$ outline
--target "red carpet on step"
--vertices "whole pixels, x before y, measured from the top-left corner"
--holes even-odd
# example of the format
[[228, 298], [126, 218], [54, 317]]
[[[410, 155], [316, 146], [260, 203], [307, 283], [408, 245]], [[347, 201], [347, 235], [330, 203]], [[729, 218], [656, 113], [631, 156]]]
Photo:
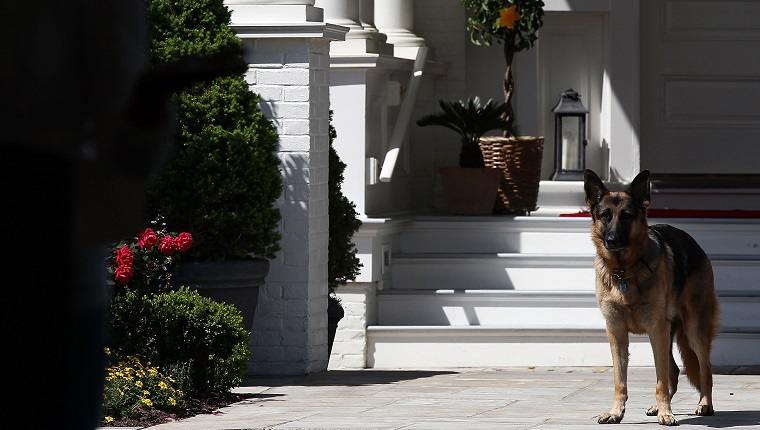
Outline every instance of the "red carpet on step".
[[[679, 209], [648, 209], [648, 218], [713, 218], [736, 219], [760, 219], [760, 211], [752, 210], [701, 210]], [[588, 211], [574, 213], [560, 214], [559, 217], [589, 217], [590, 215]]]

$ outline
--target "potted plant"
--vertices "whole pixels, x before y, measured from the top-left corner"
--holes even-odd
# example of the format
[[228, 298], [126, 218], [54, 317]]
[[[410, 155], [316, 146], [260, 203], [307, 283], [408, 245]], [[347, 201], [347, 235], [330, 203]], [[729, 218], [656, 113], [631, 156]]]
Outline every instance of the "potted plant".
[[504, 167], [504, 176], [499, 192], [497, 211], [503, 213], [520, 213], [529, 212], [536, 209], [542, 157], [543, 153], [543, 137], [523, 136], [516, 136], [514, 132], [518, 126], [512, 106], [512, 100], [515, 89], [512, 67], [516, 53], [527, 50], [533, 47], [538, 37], [538, 30], [543, 26], [544, 2], [540, 0], [460, 0], [468, 11], [467, 28], [470, 32], [470, 41], [477, 45], [491, 46], [494, 42], [502, 44], [506, 66], [502, 79], [506, 108], [503, 120], [514, 127], [505, 128], [502, 137], [488, 137], [481, 139], [480, 145], [484, 153], [486, 166]]
[[486, 133], [493, 130], [502, 130], [510, 128], [504, 117], [507, 107], [506, 103], [497, 103], [492, 100], [482, 103], [479, 96], [465, 100], [439, 101], [442, 112], [425, 115], [415, 122], [420, 126], [438, 125], [455, 131], [460, 137], [459, 167], [441, 167], [440, 172], [449, 212], [464, 215], [487, 215], [492, 213], [503, 170], [486, 167], [480, 145], [480, 139]]
[[222, 0], [150, 0], [148, 4], [148, 18], [152, 36], [150, 54], [153, 65], [170, 63], [186, 55], [212, 55], [217, 52], [238, 52], [242, 68], [236, 73], [217, 76], [189, 86], [174, 95], [177, 115], [177, 150], [147, 195], [148, 219], [158, 219], [168, 230], [192, 233], [193, 245], [187, 252], [172, 281], [172, 287], [190, 286], [206, 297], [236, 305], [241, 311], [245, 328], [251, 330], [258, 292], [269, 269], [269, 261], [279, 249], [279, 211], [274, 205], [282, 190], [280, 164], [276, 154], [278, 139], [275, 128], [259, 109], [260, 98], [250, 91], [243, 74], [247, 68], [242, 57], [242, 42], [229, 27], [231, 15]]

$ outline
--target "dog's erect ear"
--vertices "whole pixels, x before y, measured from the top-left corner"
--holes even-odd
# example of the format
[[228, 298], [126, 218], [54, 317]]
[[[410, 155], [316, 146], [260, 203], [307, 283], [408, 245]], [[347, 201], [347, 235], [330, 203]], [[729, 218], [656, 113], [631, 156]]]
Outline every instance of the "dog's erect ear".
[[626, 192], [628, 194], [633, 198], [635, 202], [645, 209], [649, 206], [651, 198], [650, 197], [650, 170], [643, 170], [634, 178]]
[[589, 169], [586, 169], [584, 173], [584, 188], [586, 196], [586, 204], [591, 208], [597, 205], [608, 192], [608, 190], [596, 173]]

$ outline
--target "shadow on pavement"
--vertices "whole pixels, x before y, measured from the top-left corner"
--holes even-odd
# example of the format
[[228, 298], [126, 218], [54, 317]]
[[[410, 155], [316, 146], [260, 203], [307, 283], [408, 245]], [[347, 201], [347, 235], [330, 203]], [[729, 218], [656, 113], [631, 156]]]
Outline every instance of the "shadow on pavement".
[[757, 428], [760, 424], [760, 411], [756, 410], [752, 411], [716, 411], [714, 416], [691, 416], [684, 418], [678, 418], [681, 424], [698, 425], [709, 428], [725, 428], [746, 427]]
[[254, 377], [246, 378], [240, 386], [241, 391], [248, 387], [257, 387], [266, 386], [273, 387], [287, 385], [314, 386], [354, 386], [387, 384], [441, 375], [457, 374], [460, 372], [452, 371], [383, 370], [362, 369], [364, 370], [329, 370], [304, 376], [266, 377]]

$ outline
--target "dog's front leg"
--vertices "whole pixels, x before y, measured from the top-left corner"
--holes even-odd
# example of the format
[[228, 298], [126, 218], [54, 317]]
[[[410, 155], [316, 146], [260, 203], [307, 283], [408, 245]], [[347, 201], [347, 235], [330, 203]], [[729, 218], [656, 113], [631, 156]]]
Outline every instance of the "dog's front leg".
[[671, 401], [669, 367], [670, 367], [672, 342], [670, 335], [671, 325], [670, 321], [663, 321], [649, 331], [649, 336], [654, 356], [657, 382], [656, 383], [656, 395], [658, 423], [662, 425], [675, 426], [679, 423], [671, 411]]
[[597, 422], [601, 424], [616, 424], [622, 421], [625, 411], [625, 405], [628, 398], [627, 389], [627, 372], [629, 356], [629, 338], [627, 328], [619, 326], [611, 325], [607, 323], [607, 334], [610, 346], [612, 356], [614, 376], [614, 392], [613, 403], [610, 411], [601, 415]]

